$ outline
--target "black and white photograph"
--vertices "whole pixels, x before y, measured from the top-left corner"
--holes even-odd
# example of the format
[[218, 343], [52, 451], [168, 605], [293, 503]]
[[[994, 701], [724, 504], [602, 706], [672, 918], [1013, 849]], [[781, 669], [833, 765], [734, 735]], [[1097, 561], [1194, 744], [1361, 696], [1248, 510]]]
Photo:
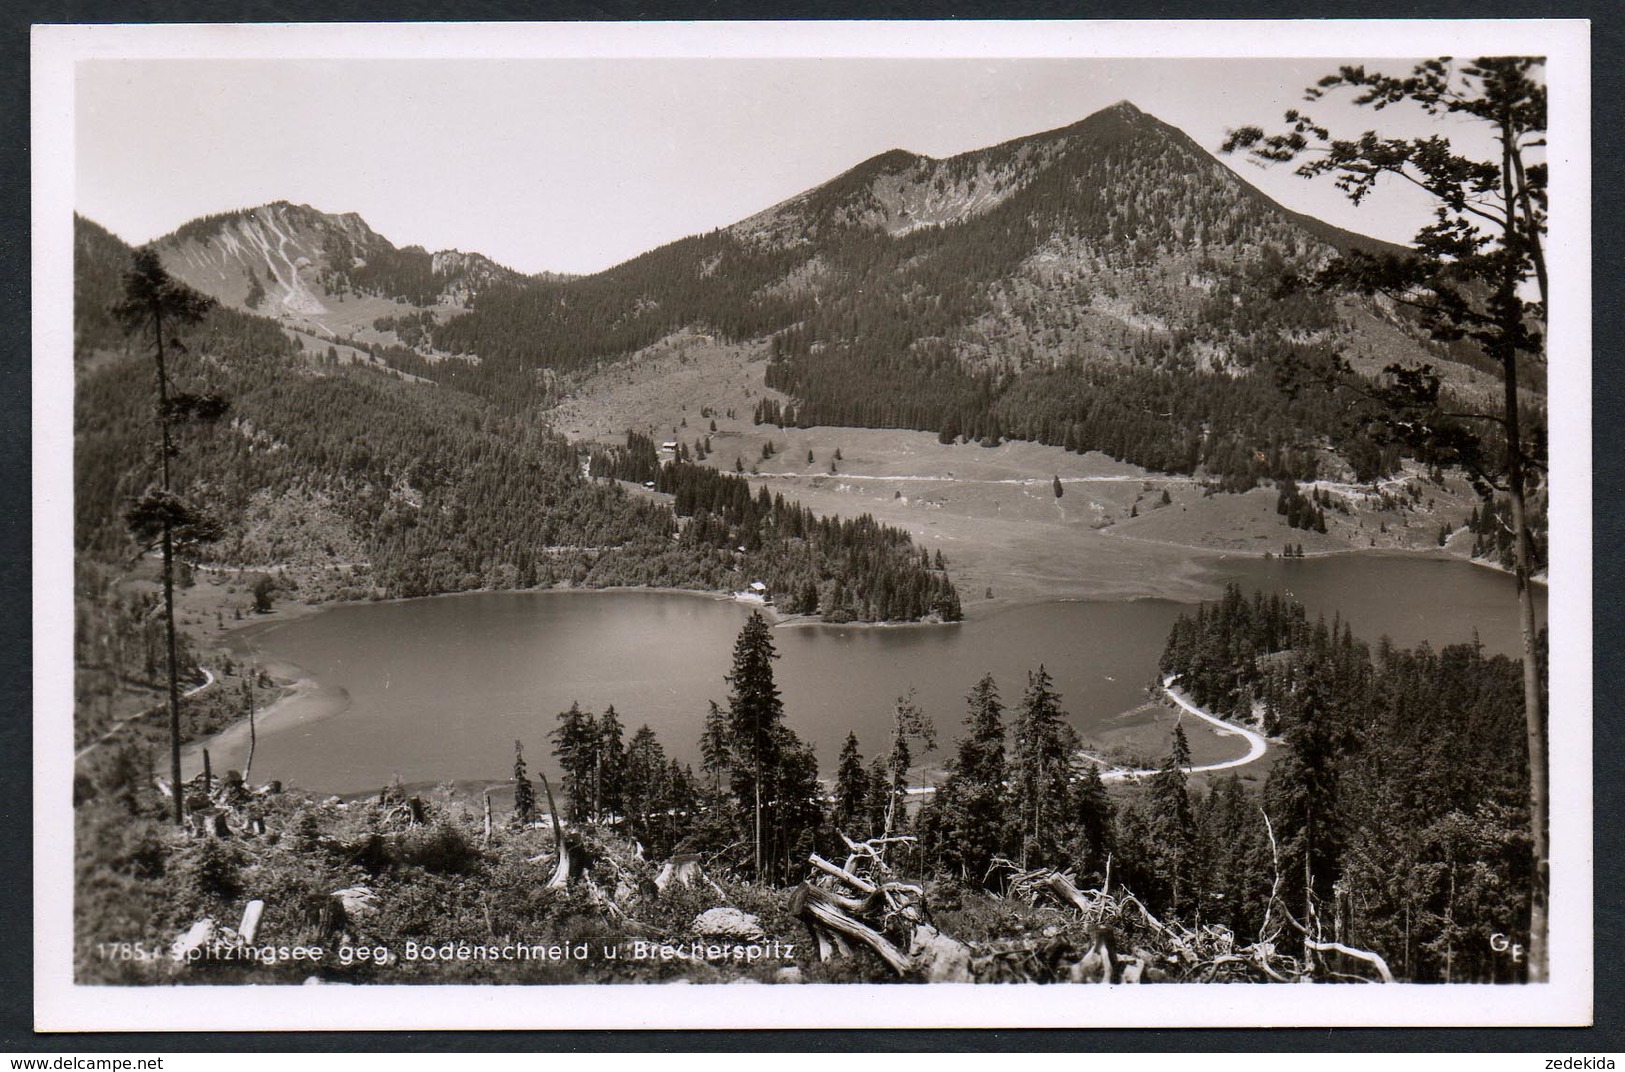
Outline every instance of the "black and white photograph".
[[66, 1030], [437, 1027], [1584, 1025], [1592, 1021], [1590, 73], [1585, 22], [623, 24], [35, 27], [33, 44], [36, 1024]]

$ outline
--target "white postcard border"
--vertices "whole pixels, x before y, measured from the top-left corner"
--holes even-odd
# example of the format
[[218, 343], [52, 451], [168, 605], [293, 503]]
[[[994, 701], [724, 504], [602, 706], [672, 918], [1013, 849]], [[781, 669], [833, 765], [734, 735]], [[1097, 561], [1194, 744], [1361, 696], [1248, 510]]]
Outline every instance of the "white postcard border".
[[[1590, 185], [1590, 24], [1580, 20], [1302, 21], [638, 23], [135, 26], [35, 26], [32, 54], [35, 824], [35, 1020], [40, 1030], [297, 1030], [517, 1028], [1284, 1026], [1576, 1025], [1592, 1017]], [[1433, 55], [1545, 54], [1551, 95], [1551, 273], [1559, 307], [1551, 326], [1551, 431], [1551, 700], [1552, 706], [1551, 983], [1527, 986], [1261, 987], [1232, 986], [1074, 987], [1002, 986], [558, 986], [86, 987], [72, 982], [72, 345], [73, 75], [75, 63], [90, 58], [549, 57], [1022, 57], [1409, 57]]]

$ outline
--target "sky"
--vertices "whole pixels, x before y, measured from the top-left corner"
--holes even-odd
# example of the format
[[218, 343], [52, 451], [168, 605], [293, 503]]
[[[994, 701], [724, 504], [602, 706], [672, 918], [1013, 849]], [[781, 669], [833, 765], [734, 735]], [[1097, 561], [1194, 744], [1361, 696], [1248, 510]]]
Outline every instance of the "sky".
[[[153, 239], [200, 215], [286, 200], [331, 212], [356, 212], [394, 244], [478, 251], [521, 271], [594, 272], [686, 235], [729, 225], [893, 147], [940, 157], [1067, 125], [1123, 98], [1182, 130], [1213, 153], [1234, 125], [1278, 126], [1283, 110], [1301, 105], [1303, 89], [1344, 59], [860, 58], [324, 58], [90, 59], [78, 62], [74, 80], [74, 209], [134, 244]], [[1236, 171], [1287, 206], [1376, 237], [1405, 242], [1425, 220], [1424, 199], [1397, 189], [1356, 208], [1331, 185], [1227, 157]], [[1391, 110], [1377, 116], [1335, 98], [1306, 109], [1335, 132], [1430, 133], [1441, 129], [1438, 120]], [[1407, 59], [1353, 59], [1388, 72], [1408, 72]]]

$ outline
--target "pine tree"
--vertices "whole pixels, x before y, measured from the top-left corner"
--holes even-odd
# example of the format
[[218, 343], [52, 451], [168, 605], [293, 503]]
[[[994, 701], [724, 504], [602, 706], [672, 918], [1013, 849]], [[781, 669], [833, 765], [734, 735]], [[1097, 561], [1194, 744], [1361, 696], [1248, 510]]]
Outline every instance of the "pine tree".
[[864, 826], [867, 830], [877, 833], [885, 828], [891, 796], [891, 774], [887, 760], [883, 757], [875, 757], [869, 764], [866, 770], [866, 778], [869, 788]]
[[[1377, 405], [1371, 422], [1433, 461], [1461, 464], [1488, 506], [1501, 495], [1509, 510], [1523, 655], [1525, 747], [1530, 774], [1530, 826], [1535, 858], [1529, 956], [1531, 982], [1546, 979], [1547, 843], [1548, 780], [1545, 699], [1532, 577], [1538, 566], [1527, 497], [1540, 483], [1546, 466], [1543, 433], [1526, 427], [1518, 381], [1547, 358], [1543, 329], [1549, 301], [1545, 246], [1548, 165], [1524, 159], [1546, 147], [1547, 91], [1539, 76], [1543, 58], [1504, 56], [1461, 61], [1445, 58], [1422, 61], [1405, 78], [1345, 66], [1307, 90], [1310, 101], [1342, 88], [1355, 91], [1354, 104], [1380, 109], [1414, 105], [1426, 116], [1477, 119], [1493, 148], [1481, 156], [1461, 152], [1446, 135], [1389, 139], [1371, 131], [1356, 139], [1338, 139], [1298, 109], [1286, 114], [1287, 132], [1268, 136], [1257, 126], [1232, 130], [1223, 151], [1246, 150], [1265, 162], [1301, 162], [1297, 173], [1309, 177], [1328, 175], [1358, 205], [1383, 181], [1399, 180], [1432, 195], [1436, 217], [1401, 255], [1351, 250], [1330, 261], [1312, 280], [1316, 287], [1381, 294], [1417, 314], [1438, 340], [1472, 342], [1497, 366], [1503, 383], [1499, 405], [1462, 415], [1432, 366], [1387, 368], [1388, 382], [1375, 390], [1354, 389]], [[1531, 289], [1539, 301], [1524, 300]]]
[[670, 807], [667, 790], [668, 768], [663, 748], [651, 728], [645, 724], [635, 732], [626, 750], [624, 772], [621, 787], [622, 806], [631, 837], [647, 842], [653, 832], [655, 814]]
[[569, 818], [582, 823], [594, 816], [599, 754], [599, 739], [595, 717], [589, 712], [583, 712], [578, 703], [572, 703], [571, 707], [558, 715], [558, 724], [549, 736], [554, 742], [553, 756], [558, 759], [562, 773], [561, 789], [569, 801]]
[[890, 836], [895, 832], [902, 817], [899, 812], [906, 801], [907, 773], [913, 758], [910, 742], [915, 740], [926, 752], [936, 748], [935, 728], [932, 720], [914, 703], [914, 691], [911, 687], [907, 694], [898, 698], [893, 711], [892, 747], [889, 759], [889, 794], [883, 836]]
[[1114, 849], [1114, 830], [1116, 809], [1101, 776], [1100, 766], [1088, 762], [1075, 788], [1073, 819], [1076, 831], [1073, 856], [1083, 871], [1104, 877]]
[[162, 553], [162, 578], [167, 648], [167, 677], [174, 822], [184, 823], [184, 793], [181, 788], [179, 674], [174, 604], [174, 554], [178, 542], [203, 542], [218, 537], [218, 527], [172, 492], [173, 425], [189, 419], [216, 421], [226, 411], [223, 401], [211, 396], [173, 393], [168, 358], [174, 341], [165, 338], [166, 321], [171, 328], [200, 322], [214, 304], [213, 300], [172, 279], [163, 268], [157, 252], [147, 248], [134, 253], [132, 270], [125, 276], [125, 299], [112, 310], [127, 330], [139, 332], [151, 327], [156, 368], [160, 482], [156, 489], [150, 491], [129, 510], [125, 518], [133, 534], [146, 546], [157, 543]]
[[596, 816], [621, 814], [623, 804], [621, 791], [624, 769], [623, 726], [613, 705], [609, 705], [596, 722], [595, 780], [594, 791], [595, 804], [594, 811]]
[[1283, 735], [1286, 745], [1264, 784], [1264, 806], [1274, 825], [1280, 853], [1280, 867], [1285, 880], [1283, 896], [1296, 903], [1306, 919], [1332, 895], [1341, 843], [1339, 824], [1338, 769], [1348, 743], [1334, 699], [1331, 679], [1335, 672], [1318, 654], [1310, 656], [1298, 667], [1293, 695], [1293, 709]]
[[1013, 808], [1017, 827], [1021, 831], [1023, 864], [1028, 865], [1030, 856], [1053, 860], [1061, 825], [1068, 812], [1070, 762], [1074, 735], [1065, 722], [1059, 695], [1054, 692], [1052, 680], [1043, 666], [1028, 674], [1028, 686], [1017, 715], [1014, 737], [1014, 755], [1010, 773]]
[[804, 864], [809, 854], [816, 849], [824, 816], [817, 760], [813, 746], [800, 740], [791, 730], [781, 725], [778, 729], [780, 764], [775, 774], [773, 808], [773, 852], [770, 858], [770, 874], [779, 881], [790, 879], [798, 861]]
[[715, 701], [711, 701], [704, 722], [701, 740], [701, 770], [707, 777], [713, 790], [720, 789], [722, 776], [731, 770], [732, 762], [729, 722], [727, 716]]
[[759, 612], [753, 612], [736, 641], [732, 671], [726, 678], [731, 687], [728, 710], [729, 737], [733, 759], [731, 786], [738, 801], [751, 810], [753, 818], [752, 836], [754, 873], [759, 876], [765, 872], [764, 809], [771, 804], [772, 781], [776, 778], [781, 757], [779, 751], [783, 706], [773, 678], [772, 661], [777, 658], [766, 621]]
[[515, 759], [512, 779], [514, 787], [514, 803], [512, 817], [512, 825], [518, 828], [528, 827], [533, 821], [535, 816], [535, 793], [533, 785], [529, 777], [523, 753], [522, 742], [516, 739], [514, 743], [515, 751]]
[[849, 732], [838, 757], [831, 822], [839, 832], [861, 839], [868, 833], [866, 822], [871, 789], [855, 733]]
[[967, 732], [956, 741], [956, 755], [948, 762], [948, 775], [921, 816], [922, 838], [927, 853], [937, 859], [940, 865], [976, 881], [984, 878], [994, 857], [1002, 854], [1007, 840], [1005, 734], [1002, 709], [994, 676], [986, 674], [966, 697], [969, 710], [964, 722]]
[[1149, 791], [1151, 810], [1150, 820], [1158, 875], [1169, 893], [1168, 908], [1175, 913], [1183, 911], [1192, 895], [1193, 854], [1196, 829], [1187, 784], [1187, 771], [1192, 763], [1188, 741], [1181, 725], [1176, 723], [1172, 735], [1170, 751], [1159, 770], [1152, 777]]

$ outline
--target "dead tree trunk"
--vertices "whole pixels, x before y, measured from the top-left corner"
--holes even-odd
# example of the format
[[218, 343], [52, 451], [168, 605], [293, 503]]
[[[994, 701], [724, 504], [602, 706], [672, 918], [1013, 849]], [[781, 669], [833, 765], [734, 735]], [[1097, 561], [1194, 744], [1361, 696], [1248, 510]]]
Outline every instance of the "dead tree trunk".
[[804, 882], [798, 888], [792, 899], [789, 907], [791, 914], [806, 921], [816, 934], [819, 927], [826, 928], [836, 934], [862, 943], [874, 951], [890, 967], [900, 975], [908, 975], [914, 968], [913, 961], [880, 933], [847, 913], [848, 902], [823, 889]]
[[549, 780], [544, 771], [538, 770], [538, 776], [542, 783], [547, 800], [552, 827], [554, 834], [557, 862], [554, 875], [547, 884], [548, 888], [563, 888], [568, 885], [571, 869], [569, 849], [559, 818], [555, 800]]

